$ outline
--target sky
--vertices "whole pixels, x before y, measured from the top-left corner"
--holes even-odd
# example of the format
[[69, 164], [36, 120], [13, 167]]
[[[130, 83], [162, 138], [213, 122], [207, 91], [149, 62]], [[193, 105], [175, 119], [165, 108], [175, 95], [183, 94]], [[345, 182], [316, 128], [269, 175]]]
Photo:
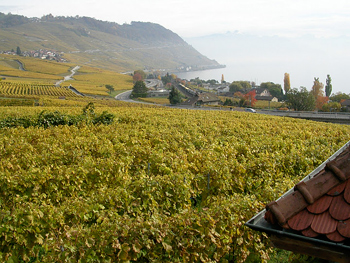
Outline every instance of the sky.
[[147, 0], [74, 0], [54, 0], [0, 0], [0, 12], [24, 15], [30, 17], [40, 17], [50, 13], [55, 16], [76, 16], [74, 15], [93, 17], [100, 20], [115, 22], [119, 24], [128, 23], [132, 21], [152, 22], [157, 23], [171, 30], [184, 38], [236, 31], [246, 33], [263, 35], [296, 36], [308, 34], [319, 36], [337, 36], [350, 34], [350, 1], [346, 0], [248, 0], [241, 1], [233, 0]]
[[[295, 83], [296, 88], [304, 86], [311, 90], [314, 77], [319, 77], [324, 83], [327, 73], [331, 75], [333, 83], [333, 91], [350, 93], [350, 88], [347, 84], [349, 75], [348, 64], [350, 60], [350, 0], [214, 0], [86, 0], [54, 0], [0, 0], [0, 12], [23, 15], [29, 17], [41, 17], [50, 13], [55, 16], [85, 16], [121, 24], [137, 21], [157, 23], [176, 33], [204, 55], [221, 63], [227, 65], [226, 72], [228, 81], [245, 80], [262, 82], [271, 81], [275, 83], [283, 84], [283, 78], [285, 71], [291, 74], [291, 83]], [[216, 79], [221, 80], [221, 75], [218, 71]]]

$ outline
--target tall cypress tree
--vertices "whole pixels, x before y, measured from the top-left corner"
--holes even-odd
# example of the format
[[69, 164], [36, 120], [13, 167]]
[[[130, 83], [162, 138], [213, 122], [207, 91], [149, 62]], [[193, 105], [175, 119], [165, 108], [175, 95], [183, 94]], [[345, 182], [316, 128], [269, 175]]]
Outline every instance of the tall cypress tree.
[[330, 75], [327, 75], [325, 90], [326, 96], [329, 97], [330, 97], [330, 96], [332, 92], [332, 88], [331, 79]]
[[284, 90], [286, 95], [287, 93], [290, 89], [291, 88], [290, 85], [290, 77], [289, 73], [285, 73], [284, 76]]
[[17, 55], [21, 55], [22, 54], [21, 50], [19, 46], [17, 46], [16, 53]]

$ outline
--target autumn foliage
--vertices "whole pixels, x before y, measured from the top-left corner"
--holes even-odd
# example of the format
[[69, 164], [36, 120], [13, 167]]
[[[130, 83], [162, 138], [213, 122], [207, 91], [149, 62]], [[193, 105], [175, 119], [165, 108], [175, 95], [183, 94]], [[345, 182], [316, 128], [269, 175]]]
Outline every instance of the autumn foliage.
[[329, 98], [325, 96], [318, 96], [316, 102], [316, 108], [319, 110], [321, 110], [324, 104], [326, 104], [329, 100]]
[[142, 75], [139, 73], [135, 73], [133, 76], [133, 80], [134, 82], [141, 81], [142, 81]]
[[244, 97], [246, 100], [247, 105], [252, 107], [254, 106], [256, 102], [256, 97], [255, 99], [256, 93], [256, 91], [255, 90], [251, 90], [251, 91], [244, 95]]

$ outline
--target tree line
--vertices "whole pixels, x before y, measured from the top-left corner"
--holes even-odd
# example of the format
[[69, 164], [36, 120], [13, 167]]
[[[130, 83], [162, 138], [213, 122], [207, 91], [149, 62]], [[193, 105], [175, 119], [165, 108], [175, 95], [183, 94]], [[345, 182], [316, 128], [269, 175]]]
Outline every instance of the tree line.
[[[336, 111], [347, 110], [341, 107], [341, 102], [347, 99], [350, 99], [350, 94], [340, 93], [332, 94], [332, 80], [329, 74], [326, 78], [326, 86], [321, 82], [319, 78], [314, 78], [314, 82], [310, 91], [305, 87], [295, 88], [291, 88], [289, 73], [284, 73], [284, 83], [283, 90], [281, 85], [270, 82], [261, 83], [259, 87], [261, 89], [267, 89], [272, 97], [276, 97], [280, 101], [285, 101], [288, 107], [296, 111], [312, 111], [316, 109], [322, 111]], [[254, 82], [244, 81], [233, 81], [229, 87], [229, 91], [236, 96], [243, 98], [245, 94], [247, 94], [253, 89], [258, 87]]]
[[[328, 74], [326, 78], [326, 86], [321, 82], [319, 78], [314, 78], [314, 82], [310, 91], [305, 87], [295, 88], [291, 88], [289, 72], [284, 74], [283, 89], [280, 84], [276, 84], [272, 82], [264, 82], [257, 86], [256, 83], [247, 81], [233, 81], [229, 86], [229, 91], [234, 94], [235, 97], [240, 97], [241, 101], [236, 106], [243, 106], [247, 104], [254, 106], [255, 98], [257, 89], [264, 90], [268, 90], [271, 96], [276, 98], [280, 101], [284, 101], [289, 109], [297, 111], [312, 111], [316, 109], [318, 110], [327, 112], [332, 111], [345, 111], [346, 109], [341, 107], [341, 103], [345, 100], [350, 98], [350, 94], [347, 94], [339, 92], [332, 94], [332, 80], [330, 75]], [[183, 97], [179, 91], [171, 84], [178, 78], [173, 74], [167, 74], [161, 77], [158, 75], [147, 76], [142, 70], [138, 70], [133, 73], [134, 85], [132, 95], [132, 97], [147, 97], [147, 90], [148, 90], [143, 81], [146, 78], [160, 78], [170, 91], [168, 99], [171, 104], [181, 103]], [[218, 81], [212, 80], [204, 81], [197, 78], [190, 81], [200, 86], [205, 83], [212, 84], [218, 84]], [[233, 106], [233, 101], [227, 98], [223, 105]]]
[[350, 99], [350, 95], [343, 93], [339, 92], [335, 94], [332, 94], [332, 80], [329, 74], [326, 78], [326, 86], [320, 80], [320, 79], [315, 77], [314, 80], [313, 85], [310, 91], [305, 87], [295, 88], [285, 87], [286, 101], [290, 108], [296, 111], [311, 111], [316, 110], [328, 112], [333, 111], [346, 111], [346, 108], [342, 108], [341, 103], [342, 102], [347, 99]]

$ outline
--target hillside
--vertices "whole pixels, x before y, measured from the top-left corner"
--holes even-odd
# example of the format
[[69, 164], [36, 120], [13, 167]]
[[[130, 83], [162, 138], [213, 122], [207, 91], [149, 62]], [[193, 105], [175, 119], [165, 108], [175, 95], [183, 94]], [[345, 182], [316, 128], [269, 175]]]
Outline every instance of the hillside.
[[15, 49], [18, 45], [22, 51], [48, 49], [64, 53], [64, 58], [75, 63], [122, 71], [140, 69], [160, 69], [168, 71], [174, 71], [188, 67], [194, 69], [215, 68], [221, 66], [215, 60], [211, 60], [201, 54], [176, 34], [158, 24], [142, 22], [136, 22], [120, 25], [116, 23], [102, 21], [87, 17], [55, 17], [48, 15], [41, 18], [29, 18], [22, 16], [0, 13], [0, 51]]

